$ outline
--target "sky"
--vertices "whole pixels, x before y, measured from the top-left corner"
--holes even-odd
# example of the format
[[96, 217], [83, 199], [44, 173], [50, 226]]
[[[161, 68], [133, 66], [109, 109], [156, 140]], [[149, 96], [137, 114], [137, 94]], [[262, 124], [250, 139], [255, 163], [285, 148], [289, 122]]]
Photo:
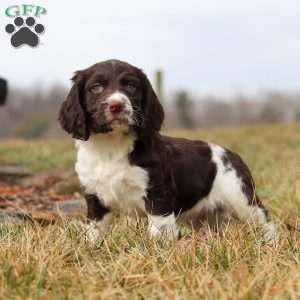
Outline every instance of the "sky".
[[24, 46], [17, 49], [11, 46], [9, 36], [3, 28], [14, 19], [6, 17], [4, 12], [7, 7], [19, 2], [0, 0], [0, 76], [6, 77], [11, 85], [26, 87], [38, 86], [43, 87], [56, 83], [69, 84], [69, 79], [75, 70], [83, 69], [94, 63], [111, 58], [115, 58], [127, 61], [143, 69], [152, 81], [155, 69], [163, 69], [165, 79], [165, 90], [170, 91], [184, 88], [200, 94], [228, 94], [238, 92], [253, 92], [263, 89], [296, 90], [300, 88], [300, 0], [294, 0], [188, 0], [184, 1], [172, 0], [112, 0], [106, 1], [100, 0], [70, 1], [46, 0], [23, 2], [45, 7], [48, 14], [37, 19], [47, 29], [40, 37], [40, 45], [35, 48]]

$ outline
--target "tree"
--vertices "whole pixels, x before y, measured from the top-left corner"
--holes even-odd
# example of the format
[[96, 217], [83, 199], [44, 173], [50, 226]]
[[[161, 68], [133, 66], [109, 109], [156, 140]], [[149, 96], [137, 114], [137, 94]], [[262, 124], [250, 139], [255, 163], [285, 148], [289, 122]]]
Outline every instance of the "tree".
[[192, 112], [193, 102], [186, 91], [183, 90], [178, 92], [175, 95], [175, 102], [177, 113], [179, 120], [181, 126], [185, 128], [194, 128], [195, 124], [194, 120], [192, 116]]

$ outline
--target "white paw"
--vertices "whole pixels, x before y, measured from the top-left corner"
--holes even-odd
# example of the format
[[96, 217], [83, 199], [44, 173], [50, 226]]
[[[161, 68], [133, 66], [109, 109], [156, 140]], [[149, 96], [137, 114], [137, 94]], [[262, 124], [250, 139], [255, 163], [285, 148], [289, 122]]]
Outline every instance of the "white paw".
[[113, 219], [113, 215], [110, 211], [100, 220], [102, 221], [92, 221], [88, 224], [85, 227], [85, 232], [86, 240], [92, 243], [94, 243], [98, 241], [98, 240], [102, 240], [105, 234], [110, 228]]
[[176, 224], [176, 220], [174, 214], [170, 214], [172, 215], [164, 216], [149, 216], [150, 221], [149, 225], [149, 229], [151, 237], [158, 238], [164, 238], [164, 237], [169, 240], [172, 240], [177, 239], [178, 235], [178, 230]]
[[264, 224], [263, 229], [264, 240], [268, 243], [271, 244], [277, 241], [278, 238], [276, 229], [275, 225], [271, 222], [267, 222], [269, 223]]
[[85, 239], [89, 242], [94, 244], [95, 243], [99, 240], [100, 240], [103, 235], [101, 235], [101, 233], [99, 229], [95, 223], [91, 222], [92, 223], [87, 224], [85, 228]]

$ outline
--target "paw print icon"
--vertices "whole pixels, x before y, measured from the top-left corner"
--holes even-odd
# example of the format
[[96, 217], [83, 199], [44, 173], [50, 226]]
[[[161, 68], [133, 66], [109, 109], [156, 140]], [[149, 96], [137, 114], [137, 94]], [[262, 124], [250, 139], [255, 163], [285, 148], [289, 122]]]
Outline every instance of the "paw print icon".
[[39, 23], [37, 25], [36, 22], [34, 18], [32, 17], [27, 17], [25, 21], [22, 17], [16, 17], [14, 20], [14, 24], [7, 24], [5, 28], [6, 32], [11, 35], [11, 42], [12, 46], [16, 48], [20, 46], [25, 44], [32, 47], [36, 47], [39, 43], [39, 35], [43, 33], [45, 30], [45, 26]]

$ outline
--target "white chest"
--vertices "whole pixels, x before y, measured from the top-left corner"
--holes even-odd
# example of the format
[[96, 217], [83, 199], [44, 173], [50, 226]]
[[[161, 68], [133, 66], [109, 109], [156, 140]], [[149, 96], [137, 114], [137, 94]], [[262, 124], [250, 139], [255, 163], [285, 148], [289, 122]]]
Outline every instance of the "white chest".
[[81, 183], [84, 187], [87, 193], [96, 194], [104, 205], [110, 208], [124, 211], [130, 213], [136, 211], [144, 211], [145, 202], [143, 198], [146, 197], [146, 191], [148, 184], [148, 174], [145, 170], [137, 166], [130, 165], [128, 158], [128, 154], [131, 150], [134, 141], [132, 137], [114, 136], [105, 135], [104, 137], [92, 137], [87, 142], [77, 141], [78, 150], [75, 168]]

